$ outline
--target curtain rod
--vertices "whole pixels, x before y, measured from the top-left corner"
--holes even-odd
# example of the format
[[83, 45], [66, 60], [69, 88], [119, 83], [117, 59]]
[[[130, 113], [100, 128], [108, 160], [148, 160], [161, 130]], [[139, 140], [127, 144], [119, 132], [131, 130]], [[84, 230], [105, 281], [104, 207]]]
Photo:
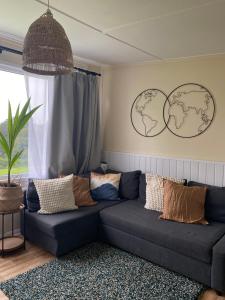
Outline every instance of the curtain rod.
[[[7, 47], [0, 45], [0, 54], [4, 51], [20, 55], [24, 54], [23, 53], [23, 52], [18, 50]], [[102, 76], [100, 75], [102, 74], [91, 71], [87, 70], [77, 67], [73, 67], [74, 69], [79, 71], [82, 72], [87, 73], [85, 74], [89, 75]]]

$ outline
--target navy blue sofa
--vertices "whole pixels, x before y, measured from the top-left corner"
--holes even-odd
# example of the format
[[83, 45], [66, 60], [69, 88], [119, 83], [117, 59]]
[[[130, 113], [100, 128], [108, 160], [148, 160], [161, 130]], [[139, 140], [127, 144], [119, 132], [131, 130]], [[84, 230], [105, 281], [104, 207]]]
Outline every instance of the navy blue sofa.
[[36, 212], [25, 211], [25, 235], [28, 240], [42, 247], [56, 256], [60, 256], [65, 254], [74, 249], [86, 244], [97, 240], [100, 220], [99, 212], [103, 209], [119, 203], [119, 201], [100, 201], [97, 205], [89, 207], [81, 207], [79, 210], [55, 214], [49, 215], [41, 215]]
[[145, 188], [143, 177], [140, 183], [140, 193], [137, 199], [131, 200], [111, 201], [107, 200], [99, 202], [96, 206], [81, 208], [77, 211], [68, 212], [50, 215], [42, 215], [26, 210], [26, 226], [25, 235], [27, 239], [57, 256], [62, 255], [74, 249], [92, 241], [101, 240], [151, 261], [159, 265], [189, 277], [221, 292], [225, 292], [225, 223], [221, 222], [210, 221], [210, 225], [204, 225], [186, 224], [159, 219], [159, 212], [144, 209], [143, 201]]
[[160, 265], [184, 275], [222, 292], [225, 292], [225, 224], [221, 223], [213, 222], [206, 226], [191, 224], [186, 224], [163, 220], [159, 219], [159, 213], [155, 211], [146, 210], [141, 202], [130, 200], [117, 205], [113, 206], [100, 211], [100, 230], [99, 235], [102, 240]]

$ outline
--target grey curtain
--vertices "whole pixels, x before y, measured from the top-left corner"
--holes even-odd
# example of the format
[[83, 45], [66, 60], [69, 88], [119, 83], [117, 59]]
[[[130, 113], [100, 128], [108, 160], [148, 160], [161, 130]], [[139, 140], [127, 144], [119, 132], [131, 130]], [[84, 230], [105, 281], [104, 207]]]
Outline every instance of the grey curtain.
[[100, 128], [99, 88], [98, 79], [96, 76], [76, 72], [71, 75], [56, 76], [54, 80], [53, 112], [50, 132], [49, 155], [49, 178], [54, 177], [61, 173], [67, 174], [72, 173], [79, 174], [84, 173], [97, 167], [100, 163], [101, 151]]

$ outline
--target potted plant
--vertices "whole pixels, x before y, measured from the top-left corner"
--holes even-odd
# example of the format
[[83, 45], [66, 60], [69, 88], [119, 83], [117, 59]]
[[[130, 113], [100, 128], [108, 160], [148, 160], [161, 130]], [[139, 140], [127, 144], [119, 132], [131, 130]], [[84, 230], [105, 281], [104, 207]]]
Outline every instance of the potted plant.
[[0, 212], [15, 210], [19, 208], [23, 202], [23, 192], [21, 186], [11, 181], [11, 172], [14, 165], [18, 161], [22, 154], [23, 150], [14, 153], [14, 148], [17, 138], [21, 131], [25, 126], [35, 112], [40, 106], [38, 106], [33, 109], [29, 111], [30, 97], [21, 110], [19, 104], [17, 108], [14, 118], [12, 115], [12, 111], [10, 101], [8, 107], [8, 112], [7, 129], [5, 133], [0, 129], [0, 145], [4, 154], [5, 154], [7, 163], [7, 181], [0, 181]]

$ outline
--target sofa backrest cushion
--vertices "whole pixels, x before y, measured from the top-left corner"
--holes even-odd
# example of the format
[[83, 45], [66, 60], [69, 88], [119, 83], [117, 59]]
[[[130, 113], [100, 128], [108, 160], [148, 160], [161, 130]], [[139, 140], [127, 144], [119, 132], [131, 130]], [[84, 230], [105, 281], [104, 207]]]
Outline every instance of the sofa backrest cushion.
[[189, 181], [187, 186], [203, 186], [207, 187], [206, 199], [205, 206], [205, 216], [207, 220], [225, 223], [225, 187], [221, 187], [209, 185], [193, 181]]
[[114, 170], [109, 169], [105, 172], [108, 173], [121, 173], [121, 176], [119, 188], [119, 195], [121, 199], [130, 200], [138, 199], [139, 195], [139, 188], [141, 172], [142, 171], [138, 170], [127, 172], [121, 172]]
[[139, 194], [139, 182], [141, 173], [142, 172], [138, 170], [136, 171], [126, 172], [122, 173], [119, 189], [120, 198], [122, 199], [133, 200], [138, 198]]
[[26, 196], [27, 207], [30, 212], [37, 212], [40, 208], [40, 203], [38, 194], [34, 183], [32, 179], [29, 179], [28, 183], [28, 187], [27, 191]]
[[139, 195], [138, 200], [139, 201], [144, 204], [146, 203], [146, 176], [145, 174], [141, 174], [140, 177], [139, 191]]

